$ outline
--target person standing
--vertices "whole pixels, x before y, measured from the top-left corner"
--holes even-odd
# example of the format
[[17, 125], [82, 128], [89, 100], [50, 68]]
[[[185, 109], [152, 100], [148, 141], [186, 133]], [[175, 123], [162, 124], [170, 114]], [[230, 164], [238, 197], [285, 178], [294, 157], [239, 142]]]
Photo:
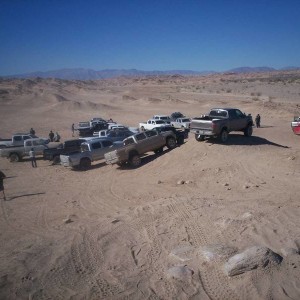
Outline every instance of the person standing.
[[6, 179], [6, 176], [0, 169], [0, 193], [2, 190], [3, 194], [3, 198], [5, 202], [6, 200], [6, 198], [4, 190], [4, 184], [3, 182], [5, 177]]
[[33, 135], [35, 135], [35, 131], [32, 127], [30, 130], [30, 134]]
[[51, 130], [49, 134], [50, 143], [51, 142], [53, 142], [54, 136], [54, 134], [52, 130]]
[[59, 132], [56, 132], [54, 138], [54, 142], [60, 142], [60, 138], [61, 138], [59, 134], [57, 133]]
[[31, 160], [32, 166], [34, 168], [38, 167], [37, 166], [37, 164], [35, 154], [34, 148], [30, 148], [32, 149], [29, 151], [29, 156]]
[[259, 114], [258, 113], [255, 119], [256, 127], [259, 128], [260, 126], [261, 118]]
[[72, 127], [72, 137], [74, 137], [74, 134], [75, 126], [73, 122]]

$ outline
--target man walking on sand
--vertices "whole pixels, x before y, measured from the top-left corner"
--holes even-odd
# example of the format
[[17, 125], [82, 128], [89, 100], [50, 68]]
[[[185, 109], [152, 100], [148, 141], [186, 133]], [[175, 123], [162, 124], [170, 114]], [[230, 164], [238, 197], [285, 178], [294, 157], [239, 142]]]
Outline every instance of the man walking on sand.
[[6, 200], [6, 198], [4, 190], [4, 186], [3, 182], [5, 177], [6, 179], [6, 175], [0, 170], [0, 193], [2, 190], [3, 194], [3, 198], [5, 202]]
[[34, 168], [38, 167], [37, 166], [35, 154], [34, 148], [31, 148], [30, 152], [29, 150], [29, 156], [31, 160], [32, 166]]

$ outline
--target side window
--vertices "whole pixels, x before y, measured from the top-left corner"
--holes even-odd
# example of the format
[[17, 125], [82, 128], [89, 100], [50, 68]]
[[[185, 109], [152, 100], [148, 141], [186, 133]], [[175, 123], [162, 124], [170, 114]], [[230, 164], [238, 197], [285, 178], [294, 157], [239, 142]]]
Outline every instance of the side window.
[[21, 141], [22, 139], [22, 137], [20, 136], [14, 136], [14, 140], [17, 141]]
[[32, 138], [29, 136], [24, 136], [23, 139], [26, 140]]
[[235, 110], [236, 114], [236, 115], [238, 118], [242, 118], [244, 116], [243, 113], [239, 110]]
[[100, 142], [96, 142], [92, 144], [91, 143], [92, 149], [100, 149], [102, 147]]
[[103, 141], [102, 143], [103, 147], [108, 147], [112, 145], [112, 142], [110, 141]]
[[129, 138], [125, 140], [124, 143], [125, 146], [130, 144], [134, 144], [134, 139], [133, 138]]
[[149, 131], [146, 131], [145, 134], [148, 138], [149, 137], [156, 136], [157, 134], [157, 132], [153, 130]]
[[146, 139], [146, 137], [144, 133], [139, 133], [141, 134], [136, 135], [136, 138], [138, 141]]

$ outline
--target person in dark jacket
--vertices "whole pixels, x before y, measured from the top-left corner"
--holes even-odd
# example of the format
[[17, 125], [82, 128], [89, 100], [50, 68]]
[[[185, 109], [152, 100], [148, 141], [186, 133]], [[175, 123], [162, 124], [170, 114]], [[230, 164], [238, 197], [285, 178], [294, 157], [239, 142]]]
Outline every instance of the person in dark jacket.
[[256, 127], [259, 128], [260, 126], [261, 118], [259, 114], [258, 113], [255, 119]]
[[54, 134], [52, 130], [51, 130], [49, 134], [50, 143], [51, 142], [53, 142], [54, 136]]
[[32, 127], [30, 130], [30, 134], [33, 135], [35, 135], [35, 131]]
[[5, 202], [6, 200], [6, 198], [4, 190], [4, 184], [3, 182], [5, 177], [6, 179], [6, 176], [0, 169], [0, 193], [2, 190], [3, 194], [3, 198]]

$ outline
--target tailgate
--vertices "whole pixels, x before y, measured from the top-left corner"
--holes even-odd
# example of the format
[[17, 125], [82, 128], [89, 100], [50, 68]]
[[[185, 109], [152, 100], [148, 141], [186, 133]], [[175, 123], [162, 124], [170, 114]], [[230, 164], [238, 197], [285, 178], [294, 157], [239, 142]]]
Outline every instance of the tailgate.
[[119, 160], [119, 156], [118, 158], [117, 151], [115, 150], [113, 151], [111, 151], [104, 154], [104, 158], [105, 158], [107, 164], [113, 164], [118, 162]]
[[201, 130], [212, 130], [212, 121], [210, 120], [192, 120], [191, 124], [190, 125], [190, 129], [191, 131], [200, 129]]

